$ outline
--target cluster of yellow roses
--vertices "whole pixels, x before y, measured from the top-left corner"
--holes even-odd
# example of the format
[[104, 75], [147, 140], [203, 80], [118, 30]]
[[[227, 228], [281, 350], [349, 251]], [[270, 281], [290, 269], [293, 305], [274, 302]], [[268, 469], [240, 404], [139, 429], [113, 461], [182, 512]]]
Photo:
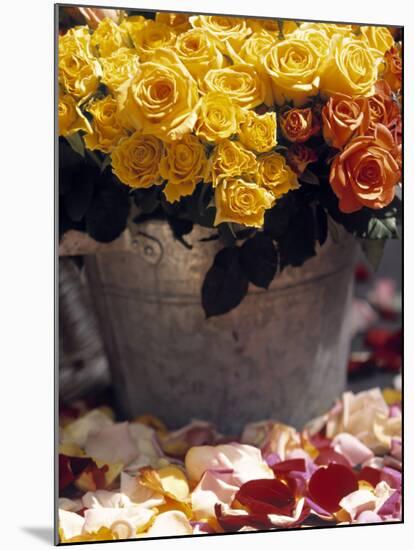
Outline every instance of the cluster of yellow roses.
[[329, 96], [339, 93], [352, 97], [372, 94], [387, 52], [395, 43], [390, 31], [383, 27], [366, 27], [214, 16], [157, 13], [154, 21], [140, 16], [126, 17], [118, 23], [108, 18], [102, 20], [93, 32], [86, 26], [74, 27], [59, 38], [59, 135], [68, 136], [82, 130], [86, 147], [110, 155], [113, 173], [125, 184], [133, 188], [147, 188], [165, 183], [164, 193], [168, 201], [173, 202], [192, 194], [200, 182], [214, 186], [216, 212], [215, 225], [225, 221], [256, 227], [262, 227], [265, 211], [273, 206], [279, 197], [298, 186], [297, 176], [277, 149], [277, 124], [275, 108], [291, 101], [295, 107], [301, 107], [315, 95]]

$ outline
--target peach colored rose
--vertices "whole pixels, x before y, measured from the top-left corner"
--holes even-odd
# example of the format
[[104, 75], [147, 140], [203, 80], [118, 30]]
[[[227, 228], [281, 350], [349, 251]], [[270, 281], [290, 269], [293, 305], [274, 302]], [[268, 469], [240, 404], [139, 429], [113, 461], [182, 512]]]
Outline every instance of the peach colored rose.
[[325, 141], [334, 147], [340, 149], [344, 147], [358, 130], [360, 134], [364, 134], [368, 128], [370, 122], [368, 100], [363, 97], [354, 98], [341, 94], [337, 94], [329, 98], [322, 110], [323, 133]]
[[379, 209], [385, 207], [393, 200], [395, 193], [395, 186], [401, 177], [399, 166], [394, 157], [395, 145], [391, 132], [382, 124], [377, 124], [371, 136], [361, 136], [353, 139], [333, 161], [329, 178], [333, 191], [339, 199], [339, 209], [346, 214], [358, 211], [364, 206], [374, 209]]
[[402, 83], [402, 61], [401, 56], [399, 51], [395, 46], [385, 53], [384, 57], [385, 67], [383, 75], [384, 80], [388, 83], [393, 91], [397, 91], [401, 89]]
[[288, 150], [286, 155], [286, 159], [289, 165], [293, 170], [296, 174], [300, 176], [306, 169], [308, 164], [316, 162], [318, 158], [315, 150], [303, 144], [293, 144]]
[[400, 110], [397, 104], [392, 97], [392, 90], [385, 80], [376, 81], [374, 95], [368, 97], [368, 103], [370, 114], [370, 122], [372, 127], [379, 123], [389, 127], [400, 114]]
[[297, 107], [284, 112], [280, 118], [280, 124], [281, 130], [285, 138], [292, 142], [302, 143], [308, 140], [312, 136], [319, 131], [320, 127], [319, 121], [317, 119], [314, 115], [311, 108], [298, 109]]

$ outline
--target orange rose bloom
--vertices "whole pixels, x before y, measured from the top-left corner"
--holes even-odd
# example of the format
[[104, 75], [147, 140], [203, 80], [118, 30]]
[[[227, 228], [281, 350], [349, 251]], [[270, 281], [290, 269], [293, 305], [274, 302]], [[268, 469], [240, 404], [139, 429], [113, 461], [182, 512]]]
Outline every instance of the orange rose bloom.
[[325, 140], [335, 148], [342, 149], [359, 128], [359, 134], [364, 134], [368, 128], [370, 122], [368, 100], [364, 97], [354, 98], [341, 94], [337, 94], [330, 97], [328, 101], [322, 110], [323, 134]]
[[308, 140], [309, 138], [320, 130], [320, 126], [319, 122], [313, 113], [311, 108], [307, 108], [301, 109], [297, 108], [293, 108], [286, 111], [280, 116], [280, 124], [281, 130], [285, 138], [292, 142], [302, 143]]
[[358, 211], [364, 206], [373, 209], [379, 209], [385, 207], [393, 200], [395, 193], [395, 186], [400, 178], [400, 168], [394, 157], [395, 145], [392, 134], [385, 126], [378, 124], [375, 128], [372, 136], [361, 136], [353, 139], [342, 152], [337, 155], [332, 164], [329, 181], [334, 192], [339, 199], [339, 209], [346, 214]]
[[308, 164], [318, 161], [318, 157], [315, 150], [302, 144], [295, 144], [288, 148], [286, 155], [286, 159], [291, 168], [294, 170], [296, 174], [300, 176], [306, 169]]
[[395, 46], [385, 53], [384, 57], [385, 65], [385, 69], [383, 75], [384, 80], [387, 82], [393, 91], [397, 91], [401, 89], [402, 83], [402, 62], [401, 57], [399, 51]]
[[394, 120], [400, 116], [400, 109], [391, 96], [392, 92], [390, 86], [383, 79], [375, 84], [375, 94], [367, 98], [370, 114], [370, 126], [372, 127], [379, 123], [389, 127], [394, 124]]

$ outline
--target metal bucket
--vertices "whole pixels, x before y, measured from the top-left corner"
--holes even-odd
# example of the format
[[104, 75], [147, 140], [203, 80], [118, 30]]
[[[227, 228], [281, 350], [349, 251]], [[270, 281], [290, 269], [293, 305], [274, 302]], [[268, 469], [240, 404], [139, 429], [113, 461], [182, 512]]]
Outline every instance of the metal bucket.
[[188, 237], [194, 249], [188, 250], [173, 238], [169, 227], [165, 222], [151, 221], [140, 226], [140, 235], [133, 239], [130, 251], [103, 253], [86, 257], [86, 269], [111, 368], [120, 411], [128, 418], [147, 412], [159, 416], [171, 427], [180, 427], [194, 418], [212, 421], [225, 433], [238, 433], [247, 422], [271, 418], [300, 427], [313, 416], [327, 409], [344, 388], [350, 340], [349, 313], [353, 288], [353, 268], [356, 246], [353, 239], [344, 233], [338, 233], [334, 243], [330, 237], [317, 254], [300, 268], [287, 268], [276, 278], [267, 292], [251, 285], [249, 293], [240, 306], [224, 316], [206, 319], [201, 306], [200, 291], [204, 277], [219, 246], [216, 242], [200, 242], [206, 231], [197, 227]]

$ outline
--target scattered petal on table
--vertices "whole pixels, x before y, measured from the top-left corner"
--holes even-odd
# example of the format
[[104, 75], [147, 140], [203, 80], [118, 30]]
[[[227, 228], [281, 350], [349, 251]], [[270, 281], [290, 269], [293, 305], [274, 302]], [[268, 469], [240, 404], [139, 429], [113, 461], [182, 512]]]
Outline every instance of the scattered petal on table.
[[130, 428], [128, 423], [124, 422], [111, 425], [103, 428], [97, 433], [93, 434], [89, 434], [85, 443], [85, 450], [88, 455], [109, 463], [117, 463], [128, 464], [137, 456], [138, 451], [131, 436]]
[[158, 537], [186, 535], [192, 534], [193, 530], [190, 522], [184, 513], [177, 511], [169, 511], [158, 515], [153, 523], [146, 533], [141, 537]]
[[262, 457], [260, 450], [252, 446], [236, 443], [214, 446], [204, 446], [191, 448], [187, 453], [185, 459], [185, 465], [190, 479], [196, 481], [200, 480], [205, 471], [210, 470], [217, 470], [229, 469], [234, 471], [234, 476], [241, 484], [252, 479], [269, 478], [275, 477], [273, 473]]
[[358, 465], [374, 456], [374, 453], [365, 445], [354, 436], [348, 433], [342, 433], [336, 435], [332, 441], [332, 446], [335, 451], [343, 455], [348, 460], [352, 467]]
[[65, 539], [69, 539], [76, 536], [81, 535], [85, 521], [83, 517], [76, 513], [60, 509], [59, 508], [59, 527]]

